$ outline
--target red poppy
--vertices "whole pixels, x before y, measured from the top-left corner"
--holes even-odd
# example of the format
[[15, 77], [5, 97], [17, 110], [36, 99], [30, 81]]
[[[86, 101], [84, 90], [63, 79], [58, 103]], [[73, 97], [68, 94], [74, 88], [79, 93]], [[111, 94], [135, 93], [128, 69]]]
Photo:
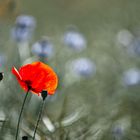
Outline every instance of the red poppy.
[[52, 68], [45, 64], [41, 62], [36, 62], [22, 66], [19, 70], [19, 71], [14, 67], [12, 68], [12, 72], [16, 77], [18, 81], [21, 86], [25, 91], [29, 90], [36, 94], [38, 94], [42, 92], [44, 90], [46, 90], [50, 95], [54, 94], [55, 91], [57, 87], [58, 82], [58, 78], [56, 74], [53, 70]]

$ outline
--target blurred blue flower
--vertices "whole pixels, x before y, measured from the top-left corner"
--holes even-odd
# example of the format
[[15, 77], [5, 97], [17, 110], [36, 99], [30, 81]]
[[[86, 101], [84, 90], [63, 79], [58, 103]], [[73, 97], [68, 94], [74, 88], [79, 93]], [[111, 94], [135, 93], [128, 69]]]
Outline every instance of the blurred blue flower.
[[12, 30], [12, 37], [15, 41], [20, 42], [29, 41], [31, 39], [34, 29], [36, 25], [36, 21], [35, 21], [34, 17], [26, 15], [20, 15], [22, 16], [18, 16], [16, 19], [15, 25]]
[[35, 43], [32, 47], [32, 53], [40, 57], [44, 57], [49, 58], [53, 56], [54, 50], [53, 45], [47, 37], [46, 37], [41, 40]]
[[134, 37], [133, 35], [129, 30], [123, 29], [124, 30], [120, 30], [117, 35], [117, 41], [122, 45], [125, 47], [128, 47], [131, 43]]
[[71, 48], [77, 51], [80, 51], [86, 48], [87, 44], [87, 42], [84, 36], [79, 32], [75, 29], [73, 28], [69, 28], [71, 29], [67, 29], [69, 30], [65, 32], [63, 40], [65, 45], [66, 45]]
[[140, 56], [140, 38], [135, 38], [131, 44], [130, 43], [129, 49], [130, 50], [128, 50], [131, 55], [136, 56]]
[[122, 140], [124, 137], [124, 128], [123, 127], [118, 125], [119, 126], [115, 126], [112, 131], [112, 133], [114, 140]]
[[95, 74], [96, 70], [96, 66], [95, 65], [90, 59], [86, 58], [78, 58], [80, 59], [73, 60], [69, 66], [71, 70], [74, 74], [79, 75], [77, 76], [89, 77]]
[[129, 31], [125, 29], [124, 29], [120, 31], [119, 31], [117, 35], [117, 41], [122, 45], [126, 47], [128, 52], [131, 56], [140, 56], [140, 36], [139, 35], [135, 35], [135, 36]]
[[126, 86], [132, 86], [140, 84], [140, 70], [135, 68], [132, 68], [130, 69], [125, 72], [124, 71], [123, 80], [123, 84]]
[[20, 25], [18, 26], [22, 25], [21, 26], [23, 25], [27, 27], [35, 27], [36, 23], [36, 22], [33, 16], [27, 15], [21, 15], [17, 17], [16, 20], [16, 25]]

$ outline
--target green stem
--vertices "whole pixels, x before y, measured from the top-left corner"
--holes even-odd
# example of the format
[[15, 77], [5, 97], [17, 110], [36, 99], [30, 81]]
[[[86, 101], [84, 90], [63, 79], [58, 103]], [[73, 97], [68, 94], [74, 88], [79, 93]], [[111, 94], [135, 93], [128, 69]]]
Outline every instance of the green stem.
[[33, 139], [34, 140], [35, 140], [35, 137], [38, 126], [39, 122], [41, 118], [42, 113], [45, 100], [44, 102], [44, 99], [41, 105], [39, 114], [38, 118], [34, 132]]
[[19, 115], [17, 127], [16, 136], [15, 140], [17, 140], [18, 136], [19, 127], [22, 113], [23, 112], [25, 103], [29, 92], [29, 89], [26, 94], [21, 108], [20, 115]]

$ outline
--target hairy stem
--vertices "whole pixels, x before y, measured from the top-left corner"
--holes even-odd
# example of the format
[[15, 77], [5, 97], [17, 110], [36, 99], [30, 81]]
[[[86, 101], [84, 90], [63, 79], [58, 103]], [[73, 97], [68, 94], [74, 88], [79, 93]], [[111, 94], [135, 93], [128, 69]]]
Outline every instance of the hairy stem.
[[35, 137], [38, 126], [39, 122], [41, 118], [42, 113], [45, 100], [44, 102], [44, 99], [41, 105], [40, 110], [38, 117], [38, 118], [34, 132], [33, 136], [33, 140], [35, 140]]
[[29, 92], [29, 90], [28, 90], [25, 96], [21, 109], [18, 120], [17, 128], [15, 140], [17, 140], [18, 136], [19, 128], [21, 118], [23, 110], [24, 110], [24, 106]]

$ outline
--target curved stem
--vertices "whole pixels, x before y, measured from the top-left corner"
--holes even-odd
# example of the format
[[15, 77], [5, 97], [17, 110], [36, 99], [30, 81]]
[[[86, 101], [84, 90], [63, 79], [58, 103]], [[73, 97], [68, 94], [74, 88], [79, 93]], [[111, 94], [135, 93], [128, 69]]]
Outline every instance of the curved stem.
[[41, 105], [39, 114], [38, 118], [34, 132], [33, 136], [33, 140], [35, 140], [35, 137], [38, 126], [39, 122], [41, 118], [42, 113], [45, 100], [44, 102], [44, 99]]
[[25, 103], [29, 92], [29, 89], [26, 94], [21, 108], [20, 115], [19, 115], [17, 127], [16, 136], [15, 140], [17, 140], [18, 136], [19, 127], [22, 113], [24, 108]]

